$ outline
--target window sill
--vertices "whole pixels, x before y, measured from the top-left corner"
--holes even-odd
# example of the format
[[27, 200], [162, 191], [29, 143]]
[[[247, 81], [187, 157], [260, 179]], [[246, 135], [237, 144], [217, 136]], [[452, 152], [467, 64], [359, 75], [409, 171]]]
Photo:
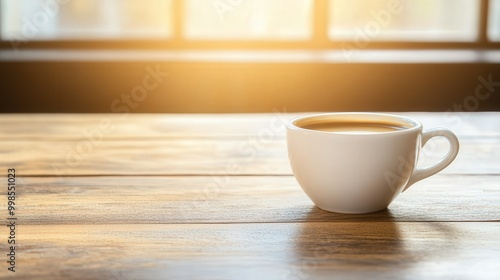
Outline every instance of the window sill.
[[324, 51], [304, 50], [284, 51], [268, 50], [228, 51], [222, 50], [196, 51], [166, 51], [122, 50], [24, 50], [20, 51], [0, 50], [0, 62], [140, 62], [144, 61], [167, 62], [248, 63], [314, 63], [337, 64], [348, 63], [401, 64], [438, 63], [446, 64], [455, 63], [478, 63], [491, 64], [500, 63], [500, 50], [388, 50], [364, 50], [353, 49], [349, 50], [332, 50]]

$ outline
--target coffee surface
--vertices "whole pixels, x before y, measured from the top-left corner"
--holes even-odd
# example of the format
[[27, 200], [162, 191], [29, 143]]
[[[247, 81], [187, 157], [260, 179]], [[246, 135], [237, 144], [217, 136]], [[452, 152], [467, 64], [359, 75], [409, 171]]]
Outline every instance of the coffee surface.
[[387, 123], [380, 123], [346, 122], [316, 122], [318, 123], [305, 124], [300, 127], [305, 129], [321, 131], [326, 132], [330, 132], [350, 134], [371, 134], [387, 132], [392, 132], [406, 129], [406, 127], [401, 126], [397, 126]]

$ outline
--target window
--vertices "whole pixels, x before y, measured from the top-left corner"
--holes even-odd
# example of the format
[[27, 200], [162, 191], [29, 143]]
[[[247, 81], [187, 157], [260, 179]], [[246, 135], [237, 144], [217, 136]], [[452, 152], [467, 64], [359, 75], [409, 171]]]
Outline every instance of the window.
[[491, 0], [490, 2], [489, 17], [489, 21], [488, 36], [490, 40], [495, 41], [500, 41], [500, 0]]
[[339, 42], [369, 42], [373, 48], [498, 48], [500, 40], [500, 0], [259, 0], [20, 0], [0, 0], [1, 5], [0, 16], [0, 46], [6, 48], [10, 46], [9, 41], [21, 41], [23, 46], [42, 48], [77, 46], [133, 48], [142, 47], [189, 49], [220, 48], [277, 48], [326, 49], [339, 48]]
[[186, 0], [185, 27], [184, 34], [187, 39], [243, 39], [241, 40], [264, 39], [293, 40], [307, 39], [311, 37], [313, 9], [313, 0], [287, 0], [219, 1], [195, 0]]
[[43, 0], [2, 0], [1, 12], [1, 32], [3, 40], [33, 40], [84, 39], [101, 39], [106, 40], [113, 39], [134, 38], [138, 39], [145, 38], [167, 38], [171, 36], [172, 30], [172, 0], [73, 0], [69, 1]]
[[387, 0], [331, 0], [330, 9], [330, 39], [351, 41], [362, 39], [366, 40], [389, 41], [474, 41], [478, 39], [479, 13], [479, 0], [401, 0], [397, 1]]

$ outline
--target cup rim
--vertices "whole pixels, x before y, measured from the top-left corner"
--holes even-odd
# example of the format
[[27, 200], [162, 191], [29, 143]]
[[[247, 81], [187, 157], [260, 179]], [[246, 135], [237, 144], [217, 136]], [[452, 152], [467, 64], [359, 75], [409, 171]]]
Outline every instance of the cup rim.
[[[417, 130], [422, 130], [422, 124], [418, 121], [412, 118], [400, 115], [383, 113], [363, 112], [333, 112], [331, 113], [315, 113], [296, 117], [288, 121], [287, 128], [291, 130], [304, 131], [321, 134], [332, 135], [355, 136], [357, 137], [362, 136], [389, 135], [407, 133], [413, 132]], [[402, 122], [409, 125], [411, 127], [404, 127], [403, 129], [386, 132], [378, 132], [367, 134], [355, 134], [339, 132], [329, 132], [323, 131], [304, 128], [296, 125], [297, 122], [302, 121], [309, 119], [325, 118], [330, 117], [342, 117], [348, 117], [346, 116], [354, 117], [359, 117], [374, 116], [380, 119], [384, 118], [387, 119], [392, 119], [396, 121]]]

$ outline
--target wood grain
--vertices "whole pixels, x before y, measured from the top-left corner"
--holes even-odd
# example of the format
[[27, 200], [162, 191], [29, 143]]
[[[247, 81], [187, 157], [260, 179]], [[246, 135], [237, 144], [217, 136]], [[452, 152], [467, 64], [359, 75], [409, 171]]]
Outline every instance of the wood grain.
[[[15, 166], [25, 176], [45, 175], [50, 176], [89, 175], [122, 175], [126, 176], [141, 175], [211, 175], [215, 174], [246, 175], [291, 175], [285, 139], [260, 140], [256, 137], [230, 139], [220, 138], [186, 139], [102, 141], [94, 145], [87, 141], [69, 141], [65, 140], [43, 141], [3, 140], [0, 149], [0, 153], [5, 155], [0, 166], [4, 168]], [[500, 137], [496, 138], [462, 138], [460, 152], [455, 162], [442, 172], [446, 174], [500, 174]], [[427, 165], [437, 161], [449, 150], [446, 141], [429, 142], [421, 154], [423, 164]]]
[[[315, 207], [292, 176], [269, 177], [257, 176], [219, 176], [207, 177], [203, 176], [157, 177], [110, 177], [42, 178], [24, 178], [18, 183], [19, 223], [24, 224], [114, 224], [131, 223], [135, 224], [220, 223], [245, 223], [353, 221], [365, 222], [374, 221], [413, 221], [417, 222], [450, 221], [500, 221], [500, 176], [451, 176], [439, 175], [418, 183], [396, 199], [387, 211], [363, 215], [354, 215], [331, 213]], [[1, 201], [1, 210], [7, 201]]]
[[[17, 171], [17, 273], [8, 273], [6, 262], [0, 268], [0, 279], [113, 279], [346, 279], [500, 279], [500, 113], [479, 113], [402, 113], [422, 121], [425, 127], [448, 127], [460, 137], [461, 151], [455, 162], [441, 173], [416, 184], [396, 199], [386, 211], [363, 215], [349, 215], [326, 212], [315, 207], [300, 188], [291, 173], [287, 157], [284, 122], [297, 114], [155, 115], [0, 115], [0, 169], [15, 167]], [[439, 159], [447, 150], [446, 142], [437, 140], [428, 144], [421, 154], [421, 164], [426, 165]], [[0, 209], [6, 209], [6, 188], [0, 188]], [[114, 129], [99, 133], [103, 120]], [[7, 254], [6, 242], [0, 242], [0, 255]], [[0, 228], [0, 236], [8, 237], [7, 226]], [[74, 153], [80, 146], [88, 151]]]
[[[125, 115], [121, 114], [6, 114], [0, 115], [0, 139], [35, 140], [70, 139], [77, 140], [86, 139], [84, 132], [90, 132], [100, 128], [102, 122], [109, 122], [111, 128], [109, 132], [104, 133], [104, 140], [126, 139], [179, 138], [227, 137], [236, 136], [256, 136], [261, 132], [269, 128], [278, 136], [284, 137], [285, 133], [284, 124], [293, 117], [305, 115], [311, 113], [287, 113], [286, 107], [276, 109], [274, 113], [264, 114], [132, 114]], [[445, 113], [399, 112], [397, 114], [414, 118], [422, 123], [425, 129], [436, 127], [444, 127], [451, 130], [460, 137], [480, 136], [483, 137], [500, 136], [500, 112], [455, 113], [443, 112]]]
[[[0, 270], [1, 279], [57, 280], [85, 279], [121, 279], [128, 280], [169, 279], [391, 279], [399, 278], [416, 279], [493, 279], [500, 274], [500, 244], [497, 237], [500, 232], [500, 223], [477, 223], [359, 222], [311, 222], [305, 223], [195, 224], [132, 225], [20, 225], [19, 264], [14, 278], [4, 269]], [[0, 246], [2, 253], [6, 250], [4, 242]], [[1, 229], [3, 237], [5, 229]]]
[[[123, 118], [117, 115], [0, 115], [0, 138], [2, 142], [0, 153], [6, 155], [0, 163], [1, 167], [17, 166], [25, 176], [118, 175], [211, 175], [215, 173], [228, 173], [228, 166], [238, 166], [238, 174], [249, 175], [291, 175], [286, 149], [284, 122], [297, 114], [278, 114], [206, 115], [128, 115]], [[456, 114], [440, 113], [402, 113], [422, 121], [426, 127], [447, 127], [458, 133], [462, 146], [457, 160], [442, 173], [449, 174], [500, 174], [500, 113], [484, 113], [475, 114], [465, 113]], [[433, 163], [446, 153], [447, 143], [438, 140], [429, 142], [422, 153], [422, 165]], [[105, 125], [100, 124], [105, 120]]]

